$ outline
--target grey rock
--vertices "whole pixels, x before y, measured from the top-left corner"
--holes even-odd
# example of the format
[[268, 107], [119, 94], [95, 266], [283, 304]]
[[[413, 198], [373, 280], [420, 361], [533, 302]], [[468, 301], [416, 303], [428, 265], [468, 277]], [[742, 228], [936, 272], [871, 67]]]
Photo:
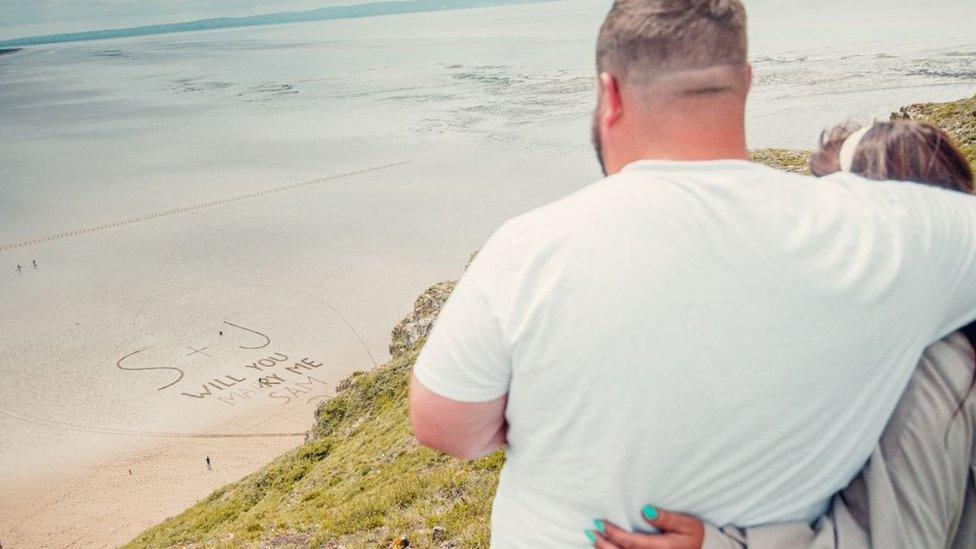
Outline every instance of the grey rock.
[[393, 329], [389, 349], [391, 356], [396, 357], [401, 356], [429, 334], [441, 309], [456, 285], [456, 281], [444, 281], [433, 285], [416, 299], [413, 311], [401, 320]]

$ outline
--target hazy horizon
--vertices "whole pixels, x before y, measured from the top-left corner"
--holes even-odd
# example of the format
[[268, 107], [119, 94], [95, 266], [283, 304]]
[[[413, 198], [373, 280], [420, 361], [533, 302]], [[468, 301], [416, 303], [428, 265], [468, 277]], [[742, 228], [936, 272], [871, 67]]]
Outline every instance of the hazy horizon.
[[[10, 38], [0, 37], [0, 47], [20, 47], [46, 44], [129, 37], [242, 27], [354, 18], [487, 7], [557, 1], [553, 0], [383, 0], [341, 3], [332, 0], [311, 9], [295, 9], [268, 11], [250, 14], [230, 14], [224, 11], [209, 17], [191, 18], [194, 11], [190, 11], [173, 21], [146, 21], [142, 24], [126, 26], [111, 25], [67, 32], [32, 34]], [[4, 25], [0, 25], [1, 33]]]
[[169, 24], [208, 18], [228, 16], [241, 17], [273, 12], [303, 10], [356, 3], [358, 0], [276, 0], [272, 2], [257, 0], [190, 0], [179, 2], [160, 0], [133, 1], [129, 0], [8, 0], [4, 9], [5, 15], [0, 21], [0, 39], [7, 40], [44, 35], [100, 30], [158, 24]]

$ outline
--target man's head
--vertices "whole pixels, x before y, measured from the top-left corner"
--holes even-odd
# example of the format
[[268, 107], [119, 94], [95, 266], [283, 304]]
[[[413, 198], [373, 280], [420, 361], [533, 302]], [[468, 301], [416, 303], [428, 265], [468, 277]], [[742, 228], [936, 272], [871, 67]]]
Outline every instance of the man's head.
[[744, 120], [745, 100], [751, 84], [751, 70], [747, 58], [746, 13], [740, 0], [616, 0], [601, 29], [597, 45], [597, 68], [599, 75], [598, 105], [594, 118], [594, 143], [605, 172], [614, 173], [629, 162], [643, 158], [686, 160], [745, 157]]

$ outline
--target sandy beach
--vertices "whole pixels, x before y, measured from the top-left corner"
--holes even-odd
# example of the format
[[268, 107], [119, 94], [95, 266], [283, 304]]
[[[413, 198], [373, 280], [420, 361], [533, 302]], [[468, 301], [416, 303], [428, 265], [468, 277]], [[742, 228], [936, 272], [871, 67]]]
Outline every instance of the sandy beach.
[[[0, 304], [0, 374], [0, 540], [4, 547], [101, 547], [119, 544], [301, 442], [315, 407], [344, 377], [386, 361], [390, 330], [427, 286], [460, 275], [465, 260], [505, 219], [574, 191], [600, 177], [588, 138], [593, 91], [591, 59], [595, 32], [607, 6], [600, 0], [571, 1], [35, 46], [0, 58]], [[823, 34], [825, 9], [806, 3], [758, 2], [752, 13], [756, 88], [748, 116], [751, 146], [811, 147], [821, 127], [849, 118], [883, 117], [902, 104], [972, 96], [976, 45], [967, 26], [976, 5], [945, 1], [961, 14], [952, 20], [931, 14], [932, 6], [899, 0], [900, 11], [886, 33], [854, 23]], [[875, 18], [875, 10], [838, 2], [838, 6]]]
[[[148, 441], [131, 450], [102, 458], [89, 465], [81, 465], [53, 473], [43, 480], [8, 489], [0, 500], [0, 513], [4, 518], [3, 536], [0, 540], [4, 547], [105, 547], [122, 544], [158, 520], [178, 513], [188, 505], [206, 496], [215, 489], [259, 467], [302, 441], [302, 436], [289, 437], [203, 438], [168, 438]], [[309, 424], [309, 414], [304, 410], [294, 410], [269, 420], [266, 413], [255, 414], [250, 418], [238, 418], [230, 428], [245, 419], [271, 429], [298, 429]], [[212, 457], [213, 471], [207, 470], [205, 456]]]
[[[335, 383], [357, 370], [367, 370], [386, 359], [390, 331], [430, 281], [458, 276], [477, 236], [450, 240], [455, 235], [472, 233], [472, 220], [430, 204], [428, 194], [418, 192], [432, 166], [423, 157], [394, 171], [370, 173], [191, 212], [171, 215], [13, 248], [26, 267], [36, 254], [40, 267], [1, 275], [14, 288], [3, 305], [16, 312], [16, 320], [5, 319], [5, 352], [20, 353], [29, 365], [19, 370], [18, 387], [0, 405], [0, 422], [4, 431], [0, 538], [7, 547], [99, 547], [122, 543], [149, 524], [180, 511], [220, 485], [243, 476], [298, 442], [311, 424], [316, 403], [334, 393]], [[405, 184], [388, 201], [378, 198], [392, 175]], [[474, 234], [486, 235], [500, 219], [477, 221]], [[477, 204], [476, 190], [456, 194], [461, 202]], [[334, 237], [340, 225], [349, 225], [357, 236]], [[215, 473], [205, 471], [205, 456], [214, 457]], [[240, 216], [247, 216], [249, 228], [232, 228]], [[283, 234], [280, 213], [285, 211], [292, 218]], [[555, 198], [559, 186], [544, 191]], [[367, 229], [383, 217], [388, 223]], [[373, 211], [367, 219], [355, 213]]]

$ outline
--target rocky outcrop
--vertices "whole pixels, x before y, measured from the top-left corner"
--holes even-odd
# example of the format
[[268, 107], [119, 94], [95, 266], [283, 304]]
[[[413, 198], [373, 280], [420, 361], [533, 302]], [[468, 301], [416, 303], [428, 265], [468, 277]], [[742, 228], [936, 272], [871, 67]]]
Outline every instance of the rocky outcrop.
[[392, 357], [398, 357], [402, 355], [427, 336], [432, 328], [435, 320], [444, 304], [456, 285], [456, 281], [442, 281], [430, 287], [418, 297], [414, 304], [413, 310], [396, 325], [392, 331], [389, 351]]
[[[442, 281], [430, 287], [418, 297], [414, 304], [413, 311], [401, 320], [393, 329], [389, 349], [390, 355], [395, 358], [401, 356], [429, 334], [441, 309], [456, 286], [457, 281]], [[469, 257], [465, 265], [465, 271], [471, 265], [478, 253], [476, 250]]]

